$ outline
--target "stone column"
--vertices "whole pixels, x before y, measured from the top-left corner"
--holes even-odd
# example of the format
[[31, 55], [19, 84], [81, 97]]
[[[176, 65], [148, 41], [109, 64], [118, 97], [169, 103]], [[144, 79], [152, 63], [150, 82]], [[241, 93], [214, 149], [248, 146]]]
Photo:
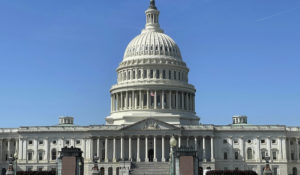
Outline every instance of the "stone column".
[[196, 146], [198, 146], [197, 142], [198, 144], [197, 138], [198, 137], [194, 136], [194, 146], [196, 151], [198, 152], [198, 147]]
[[[258, 152], [257, 157], [257, 159], [260, 163], [262, 161], [261, 158], [260, 144], [260, 137], [258, 137], [256, 138], [257, 144], [257, 154]], [[246, 151], [245, 148], [244, 151]], [[246, 158], [245, 159], [246, 161]]]
[[3, 154], [2, 155], [3, 149], [3, 139], [0, 139], [0, 162], [2, 162]]
[[142, 98], [143, 100], [142, 95], [142, 91], [140, 89], [139, 94], [139, 108], [142, 109], [143, 109], [143, 101]]
[[121, 103], [120, 101], [121, 107], [120, 105], [120, 110], [123, 110], [123, 92], [119, 92], [122, 94], [120, 94], [121, 98]]
[[111, 112], [115, 111], [113, 109], [113, 95], [111, 93]]
[[162, 157], [161, 161], [164, 162], [165, 162], [165, 147], [164, 136], [162, 136]]
[[182, 107], [181, 105], [182, 110], [184, 110], [184, 105], [185, 107], [184, 100], [184, 92], [181, 92], [182, 99], [181, 97], [182, 105], [181, 103]]
[[165, 106], [164, 101], [165, 97], [164, 90], [162, 90], [161, 99], [162, 110], [163, 109], [165, 109]]
[[155, 89], [154, 94], [154, 109], [157, 109], [157, 91]]
[[[23, 138], [20, 138], [19, 149], [19, 159], [22, 160], [23, 160]], [[1, 150], [0, 153], [0, 163], [2, 159], [2, 153], [1, 155], [2, 152]], [[2, 141], [0, 138], [0, 145], [2, 151], [2, 149]]]
[[270, 155], [270, 159], [272, 162], [273, 158], [271, 152], [271, 140], [269, 136], [267, 139], [267, 150], [269, 157]]
[[124, 160], [124, 153], [123, 149], [124, 145], [124, 139], [122, 136], [120, 140], [121, 144], [120, 142], [121, 146], [120, 157], [121, 160]]
[[105, 162], [108, 162], [108, 139], [106, 136], [105, 141]]
[[186, 146], [189, 147], [189, 137], [187, 136], [186, 142]]
[[128, 140], [129, 144], [129, 161], [133, 160], [132, 159], [132, 147], [131, 149], [132, 145], [132, 142], [131, 144], [132, 140], [130, 136], [129, 138], [129, 142]]
[[282, 137], [281, 139], [282, 143], [282, 159], [286, 161], [287, 161], [287, 156], [286, 141], [286, 137]]
[[193, 93], [193, 100], [192, 98], [193, 102], [193, 111], [195, 111], [195, 95]]
[[116, 162], [116, 139], [114, 136], [113, 141], [113, 162]]
[[245, 147], [244, 138], [242, 137], [238, 139], [240, 140], [239, 141], [241, 146], [240, 147], [242, 159], [242, 161], [245, 161]]
[[179, 99], [178, 96], [179, 98], [178, 92], [177, 90], [176, 93], [176, 109], [180, 108], [179, 107]]
[[289, 155], [287, 157], [288, 161], [291, 160], [291, 148], [290, 143], [291, 139], [290, 138], [286, 138], [287, 146], [287, 153], [285, 154]]
[[150, 109], [150, 93], [148, 89], [147, 92], [147, 109]]
[[157, 162], [157, 158], [156, 153], [157, 152], [156, 149], [156, 136], [154, 136], [154, 142], [153, 146], [154, 150], [154, 154], [153, 161], [156, 162]]
[[169, 94], [169, 109], [172, 109], [172, 91], [170, 89]]
[[211, 162], [214, 162], [215, 161], [214, 152], [214, 138], [215, 137], [211, 136]]
[[203, 154], [203, 162], [206, 162], [206, 152], [205, 139], [205, 135], [202, 139], [203, 141], [203, 146], [202, 144], [203, 148], [202, 146]]
[[[86, 138], [83, 138], [83, 153], [85, 160], [87, 158], [86, 149]], [[51, 158], [51, 160], [52, 160], [52, 159]]]
[[140, 159], [140, 137], [137, 137], [137, 162], [138, 162], [142, 161]]
[[26, 161], [26, 164], [28, 162], [27, 155], [28, 141], [27, 139], [24, 140], [25, 144], [25, 149], [23, 155], [24, 153], [24, 157]]
[[188, 99], [188, 93], [186, 93], [186, 109], [188, 112], [189, 108], [189, 99], [188, 101], [189, 97]]
[[128, 109], [129, 106], [128, 101], [129, 103], [128, 96], [128, 91], [126, 91], [125, 98], [125, 109]]
[[50, 159], [50, 146], [48, 136], [45, 140], [46, 149], [45, 152], [45, 160], [48, 162]]
[[149, 162], [148, 153], [148, 138], [146, 135], [145, 140], [145, 162]]
[[97, 141], [97, 157], [101, 158], [100, 157], [100, 138], [98, 138]]
[[180, 149], [181, 145], [181, 136], [178, 136], [178, 146]]
[[35, 141], [36, 145], [35, 143], [35, 151], [34, 149], [36, 157], [36, 162], [39, 162], [38, 155], [38, 138], [36, 138]]
[[299, 143], [299, 138], [296, 138], [296, 144], [295, 142], [296, 146], [296, 160], [299, 161], [299, 146], [298, 141]]
[[8, 157], [12, 156], [11, 155], [11, 138], [10, 138], [6, 141], [8, 141], [7, 151], [8, 153]]
[[136, 96], [135, 91], [132, 91], [132, 95], [133, 101], [132, 109], [137, 109], [137, 100]]

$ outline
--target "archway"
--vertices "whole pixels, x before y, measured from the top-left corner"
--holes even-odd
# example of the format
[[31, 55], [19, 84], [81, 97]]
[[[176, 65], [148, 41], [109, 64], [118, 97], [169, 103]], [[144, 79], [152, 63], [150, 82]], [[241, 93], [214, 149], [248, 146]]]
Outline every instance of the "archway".
[[108, 169], [108, 175], [113, 175], [113, 169], [114, 168], [110, 167]]
[[148, 157], [150, 162], [154, 162], [153, 161], [154, 154], [153, 149], [150, 149], [148, 152]]
[[293, 169], [293, 175], [297, 175], [297, 168], [295, 166]]
[[100, 170], [100, 175], [104, 175], [104, 171], [105, 171], [104, 167], [101, 167]]

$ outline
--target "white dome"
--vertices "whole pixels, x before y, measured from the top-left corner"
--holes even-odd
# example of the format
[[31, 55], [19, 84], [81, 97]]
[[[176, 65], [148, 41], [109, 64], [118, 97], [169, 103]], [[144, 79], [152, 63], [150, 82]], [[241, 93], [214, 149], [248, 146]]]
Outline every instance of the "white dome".
[[128, 45], [125, 51], [124, 58], [123, 60], [137, 59], [153, 57], [153, 58], [158, 57], [171, 58], [179, 60], [182, 60], [179, 48], [173, 39], [171, 38], [167, 35], [163, 33], [154, 31], [143, 31], [140, 35], [136, 36]]

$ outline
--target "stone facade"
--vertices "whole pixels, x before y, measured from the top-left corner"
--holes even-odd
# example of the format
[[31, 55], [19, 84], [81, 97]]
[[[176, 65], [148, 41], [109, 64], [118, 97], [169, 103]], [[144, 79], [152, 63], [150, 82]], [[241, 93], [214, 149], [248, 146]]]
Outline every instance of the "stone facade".
[[271, 156], [270, 164], [272, 169], [278, 175], [296, 174], [300, 167], [300, 155], [299, 151], [300, 137], [300, 127], [289, 127], [282, 125], [253, 125], [247, 124], [247, 116], [234, 116], [232, 124], [220, 126], [214, 125], [199, 124], [199, 119], [195, 112], [195, 87], [188, 83], [188, 74], [189, 70], [183, 61], [179, 48], [175, 42], [160, 29], [158, 21], [159, 13], [153, 0], [151, 0], [150, 5], [146, 12], [146, 27], [139, 35], [130, 42], [125, 52], [123, 60], [117, 69], [118, 81], [111, 89], [111, 113], [106, 119], [106, 125], [75, 126], [72, 117], [61, 117], [58, 125], [50, 126], [35, 126], [5, 129], [0, 129], [0, 167], [3, 173], [8, 166], [8, 158], [16, 153], [18, 157], [18, 170], [51, 170], [57, 168], [57, 160], [60, 151], [64, 146], [80, 148], [83, 152], [84, 164], [84, 175], [91, 174], [94, 156], [99, 157], [98, 166], [102, 174], [109, 175], [127, 171], [132, 168], [131, 163], [139, 164], [142, 168], [145, 162], [150, 167], [155, 167], [156, 162], [161, 163], [161, 167], [168, 164], [170, 157], [170, 138], [174, 135], [178, 143], [177, 147], [193, 147], [197, 152], [200, 168], [253, 170], [261, 174], [265, 162], [263, 158], [267, 155]]

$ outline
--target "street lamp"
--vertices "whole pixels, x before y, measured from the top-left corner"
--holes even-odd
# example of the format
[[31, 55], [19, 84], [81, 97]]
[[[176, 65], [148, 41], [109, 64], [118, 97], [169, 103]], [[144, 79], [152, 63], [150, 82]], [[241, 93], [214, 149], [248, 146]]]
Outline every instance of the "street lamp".
[[264, 159], [266, 161], [266, 165], [263, 172], [263, 175], [272, 175], [273, 173], [271, 169], [269, 164], [270, 156], [269, 157], [267, 152], [266, 155]]
[[82, 164], [80, 160], [78, 163], [79, 169], [79, 175], [81, 175], [81, 168]]
[[176, 174], [174, 170], [175, 168], [175, 162], [174, 149], [177, 145], [177, 141], [174, 136], [174, 134], [170, 139], [171, 152], [170, 153], [171, 160], [170, 165], [170, 173], [171, 175], [175, 175]]

